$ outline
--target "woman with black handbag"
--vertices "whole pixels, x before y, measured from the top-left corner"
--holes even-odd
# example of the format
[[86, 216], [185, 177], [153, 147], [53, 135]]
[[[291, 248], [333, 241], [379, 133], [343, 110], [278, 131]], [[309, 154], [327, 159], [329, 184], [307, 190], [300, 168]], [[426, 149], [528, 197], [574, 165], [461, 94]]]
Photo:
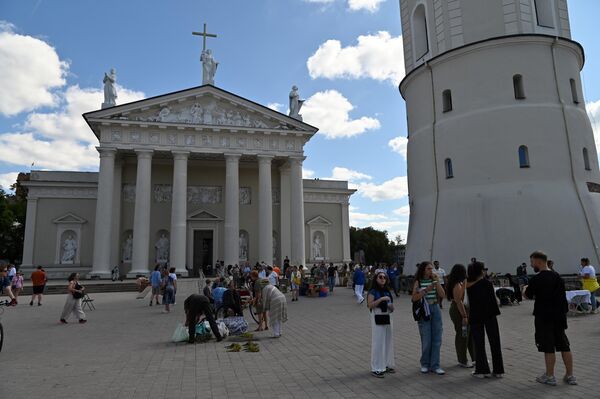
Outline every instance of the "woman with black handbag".
[[394, 373], [395, 362], [394, 358], [392, 321], [390, 314], [394, 311], [392, 292], [389, 279], [386, 271], [380, 269], [375, 272], [367, 298], [367, 305], [371, 312], [372, 338], [371, 363], [371, 370], [372, 375], [378, 378], [383, 378], [385, 373]]
[[59, 321], [63, 324], [67, 324], [67, 319], [73, 312], [81, 324], [86, 323], [86, 316], [81, 307], [81, 300], [83, 297], [85, 288], [79, 284], [79, 273], [71, 273], [68, 279], [67, 295], [65, 305]]

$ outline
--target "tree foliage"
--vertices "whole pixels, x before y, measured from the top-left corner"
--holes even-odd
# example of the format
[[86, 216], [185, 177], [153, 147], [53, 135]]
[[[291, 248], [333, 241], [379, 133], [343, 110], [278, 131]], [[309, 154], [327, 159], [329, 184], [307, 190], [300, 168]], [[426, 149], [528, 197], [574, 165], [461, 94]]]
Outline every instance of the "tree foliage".
[[[387, 231], [383, 231], [377, 230], [372, 227], [360, 228], [350, 227], [350, 241], [351, 253], [354, 254], [359, 251], [364, 251], [365, 261], [368, 264], [374, 264], [382, 262], [390, 264], [395, 261], [397, 247], [401, 245], [401, 241], [395, 242], [388, 239]], [[397, 241], [401, 237], [396, 237]]]
[[14, 190], [14, 194], [8, 193], [4, 191], [0, 188], [0, 259], [6, 260], [13, 263], [20, 263], [22, 257], [24, 236], [26, 209], [26, 193], [18, 181], [10, 187]]

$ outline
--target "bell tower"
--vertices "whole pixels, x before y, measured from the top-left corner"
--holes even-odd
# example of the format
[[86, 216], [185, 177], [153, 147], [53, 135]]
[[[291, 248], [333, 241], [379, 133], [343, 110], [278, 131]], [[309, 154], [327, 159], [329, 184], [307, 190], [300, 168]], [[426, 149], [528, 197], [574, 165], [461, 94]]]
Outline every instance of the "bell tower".
[[561, 273], [576, 273], [579, 258], [587, 257], [598, 265], [600, 257], [600, 175], [594, 137], [583, 99], [580, 74], [585, 61], [583, 47], [571, 39], [567, 0], [400, 0], [406, 74], [399, 90], [406, 101], [408, 129], [408, 179], [411, 214], [407, 244], [406, 264], [410, 270], [418, 261], [438, 259], [445, 266], [467, 262], [472, 256], [485, 261], [491, 271], [506, 273], [528, 259], [530, 253], [537, 249], [546, 251]]

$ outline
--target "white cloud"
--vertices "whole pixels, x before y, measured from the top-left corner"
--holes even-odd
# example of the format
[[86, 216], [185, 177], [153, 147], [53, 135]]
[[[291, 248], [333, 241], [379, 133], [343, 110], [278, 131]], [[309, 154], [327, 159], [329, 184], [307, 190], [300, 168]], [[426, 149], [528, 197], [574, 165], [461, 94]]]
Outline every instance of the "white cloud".
[[380, 3], [386, 0], [348, 0], [349, 9], [353, 11], [364, 10], [368, 11], [372, 13], [378, 11]]
[[273, 103], [269, 103], [268, 102], [267, 107], [275, 111], [279, 112], [283, 112], [283, 109], [284, 105], [280, 103], [274, 102]]
[[600, 154], [600, 99], [599, 101], [587, 103], [586, 106], [587, 111], [590, 118], [594, 134], [595, 141], [596, 147]]
[[302, 113], [304, 121], [319, 128], [319, 133], [324, 134], [327, 139], [356, 136], [370, 130], [380, 128], [380, 123], [377, 119], [363, 116], [357, 119], [351, 119], [349, 114], [355, 107], [340, 92], [333, 90], [326, 90], [328, 91], [318, 92], [306, 100], [302, 109]]
[[375, 202], [386, 200], [402, 199], [408, 195], [408, 191], [407, 176], [399, 176], [386, 181], [379, 185], [372, 183], [360, 183], [358, 186], [360, 195], [368, 198]]
[[12, 116], [24, 111], [30, 111], [42, 106], [57, 106], [58, 99], [51, 89], [62, 87], [66, 83], [65, 79], [68, 69], [68, 63], [60, 60], [54, 48], [42, 40], [29, 36], [21, 35], [14, 32], [14, 26], [9, 23], [1, 22], [0, 28], [0, 83], [0, 113], [6, 116]]
[[410, 214], [410, 206], [408, 205], [404, 205], [406, 206], [403, 206], [394, 210], [393, 211], [394, 214], [400, 216], [409, 216]]
[[10, 172], [8, 173], [0, 174], [0, 188], [7, 192], [12, 190], [10, 190], [11, 185], [15, 183], [19, 172]]
[[386, 215], [380, 214], [372, 214], [356, 212], [349, 212], [351, 223], [351, 224], [355, 225], [352, 221], [356, 222], [359, 221], [365, 221], [378, 220], [387, 219]]
[[[86, 123], [82, 116], [83, 113], [99, 109], [103, 99], [103, 90], [96, 88], [81, 88], [76, 85], [68, 87], [65, 92], [59, 94], [61, 107], [58, 111], [54, 112], [38, 113], [33, 113], [27, 116], [25, 127], [27, 130], [34, 131], [48, 138], [60, 138], [72, 140], [80, 140], [89, 143], [97, 143], [95, 137]], [[130, 90], [117, 86], [119, 103], [126, 103], [139, 100], [144, 98], [144, 93]]]
[[313, 170], [302, 168], [302, 175], [303, 179], [310, 179], [314, 177], [315, 173]]
[[326, 179], [334, 180], [351, 181], [370, 180], [373, 178], [369, 175], [343, 167], [334, 167], [332, 171], [332, 176]]
[[[14, 82], [5, 82], [7, 73], [12, 80], [27, 80], [27, 84], [21, 85], [20, 90], [27, 91], [27, 97], [22, 92], [17, 105], [14, 101], [9, 105], [4, 101], [11, 96], [0, 95], [0, 113], [8, 114], [32, 109], [44, 105], [51, 105], [55, 109], [45, 112], [32, 112], [25, 117], [23, 125], [17, 127], [18, 131], [0, 133], [0, 161], [29, 168], [33, 162], [35, 168], [67, 170], [94, 170], [98, 167], [97, 139], [82, 117], [82, 113], [99, 109], [103, 99], [103, 90], [99, 88], [80, 88], [77, 84], [51, 93], [50, 88], [65, 85], [63, 75], [67, 75], [69, 67], [67, 63], [60, 60], [54, 48], [38, 39], [14, 34], [11, 29], [0, 23], [0, 29], [5, 28], [0, 34], [0, 66], [9, 60], [15, 69], [21, 69], [22, 76], [16, 72], [5, 68], [0, 76], [0, 93], [4, 94]], [[144, 93], [117, 86], [120, 103], [126, 103], [144, 98]], [[4, 50], [3, 41], [8, 41], [10, 46], [9, 52]], [[49, 84], [51, 71], [54, 71], [54, 83]], [[13, 49], [12, 46], [20, 46], [25, 49]], [[37, 100], [27, 100], [29, 94]]]
[[387, 31], [381, 31], [374, 35], [362, 35], [357, 38], [358, 44], [354, 46], [342, 47], [341, 42], [337, 40], [331, 39], [320, 45], [316, 52], [308, 59], [307, 64], [310, 76], [314, 79], [319, 77], [332, 79], [337, 78], [355, 79], [368, 77], [380, 81], [388, 81], [393, 84], [397, 85], [405, 75], [403, 59], [403, 43], [402, 36], [392, 37]]
[[406, 160], [407, 154], [407, 145], [408, 141], [407, 137], [399, 136], [392, 139], [388, 142], [388, 146], [395, 152], [401, 154]]

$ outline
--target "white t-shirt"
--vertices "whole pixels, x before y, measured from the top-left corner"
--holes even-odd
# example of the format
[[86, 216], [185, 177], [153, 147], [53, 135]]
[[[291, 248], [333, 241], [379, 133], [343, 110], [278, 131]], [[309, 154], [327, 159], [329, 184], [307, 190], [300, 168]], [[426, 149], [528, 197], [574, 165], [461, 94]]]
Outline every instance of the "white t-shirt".
[[177, 275], [174, 273], [169, 273], [169, 277], [174, 281], [177, 280]]
[[436, 276], [437, 275], [439, 282], [442, 285], [444, 285], [445, 281], [444, 280], [444, 276], [445, 278], [446, 274], [445, 270], [441, 267], [438, 269], [437, 270], [434, 266], [433, 272]]
[[582, 276], [586, 276], [584, 275], [589, 274], [591, 278], [595, 278], [596, 277], [595, 268], [591, 265], [589, 265], [582, 268], [580, 274]]
[[268, 279], [270, 284], [276, 286], [278, 282], [278, 277], [277, 273], [273, 271], [269, 274]]

